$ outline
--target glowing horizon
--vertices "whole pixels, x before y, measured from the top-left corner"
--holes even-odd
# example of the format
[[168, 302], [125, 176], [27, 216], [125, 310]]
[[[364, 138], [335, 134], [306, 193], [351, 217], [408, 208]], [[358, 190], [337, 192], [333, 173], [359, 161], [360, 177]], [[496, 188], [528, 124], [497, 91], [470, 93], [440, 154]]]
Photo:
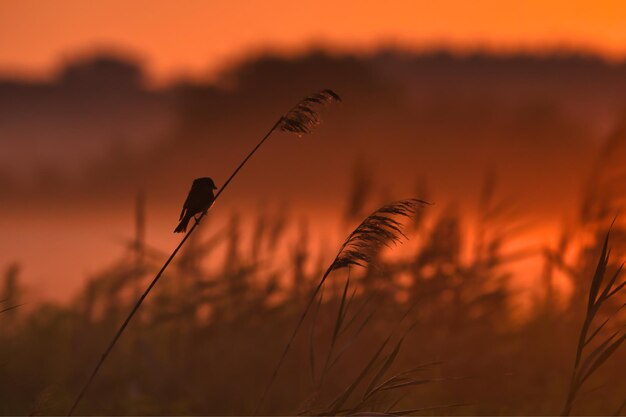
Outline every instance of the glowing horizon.
[[405, 0], [386, 2], [383, 8], [379, 2], [365, 1], [335, 4], [328, 0], [307, 4], [277, 0], [254, 4], [242, 1], [213, 3], [191, 0], [181, 5], [163, 0], [126, 2], [118, 0], [95, 4], [74, 0], [59, 2], [0, 0], [0, 74], [31, 78], [43, 78], [51, 76], [67, 58], [97, 50], [115, 50], [135, 55], [143, 61], [151, 80], [160, 83], [179, 77], [212, 76], [222, 68], [251, 54], [267, 50], [289, 55], [300, 53], [314, 45], [338, 53], [349, 51], [365, 52], [391, 45], [415, 50], [443, 48], [459, 52], [482, 50], [493, 52], [543, 52], [562, 49], [572, 51], [598, 54], [608, 59], [626, 58], [626, 31], [622, 24], [626, 15], [626, 5], [617, 1], [575, 2], [559, 0], [548, 3], [532, 0], [517, 4], [505, 4], [492, 0], [469, 2], [446, 0], [434, 3]]

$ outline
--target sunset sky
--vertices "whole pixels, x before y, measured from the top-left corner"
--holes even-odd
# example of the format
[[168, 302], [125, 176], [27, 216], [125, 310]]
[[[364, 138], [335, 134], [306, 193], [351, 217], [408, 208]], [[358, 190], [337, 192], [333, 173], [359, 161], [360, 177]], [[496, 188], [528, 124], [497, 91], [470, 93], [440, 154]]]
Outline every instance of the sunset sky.
[[0, 0], [0, 73], [30, 77], [48, 77], [66, 58], [98, 49], [122, 51], [136, 56], [146, 64], [154, 81], [161, 82], [180, 76], [207, 76], [250, 53], [268, 49], [285, 53], [296, 53], [312, 45], [329, 47], [336, 51], [357, 49], [368, 50], [379, 45], [396, 45], [417, 48], [450, 47], [460, 51], [486, 49], [499, 51], [569, 49], [598, 52], [614, 60], [626, 56], [626, 3], [615, 0], [578, 1], [569, 0], [504, 2], [497, 0], [445, 0], [435, 1], [401, 0], [378, 1], [364, 0], [345, 2], [322, 0], [312, 2], [240, 0], [225, 1], [111, 0], [104, 2], [91, 2], [80, 0], [45, 1], [39, 0]]
[[[626, 0], [0, 0], [0, 382], [0, 415], [244, 415], [405, 414], [425, 410], [440, 415], [560, 415], [626, 415], [626, 308], [626, 209]], [[196, 181], [211, 178], [215, 190], [198, 189]]]

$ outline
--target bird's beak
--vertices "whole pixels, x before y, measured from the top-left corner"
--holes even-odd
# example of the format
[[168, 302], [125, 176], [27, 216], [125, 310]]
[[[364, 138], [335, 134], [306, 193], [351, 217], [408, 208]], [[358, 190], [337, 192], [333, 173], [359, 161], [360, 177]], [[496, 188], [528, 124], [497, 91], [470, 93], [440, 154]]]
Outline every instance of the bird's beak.
[[214, 190], [219, 188], [214, 185], [213, 188]]

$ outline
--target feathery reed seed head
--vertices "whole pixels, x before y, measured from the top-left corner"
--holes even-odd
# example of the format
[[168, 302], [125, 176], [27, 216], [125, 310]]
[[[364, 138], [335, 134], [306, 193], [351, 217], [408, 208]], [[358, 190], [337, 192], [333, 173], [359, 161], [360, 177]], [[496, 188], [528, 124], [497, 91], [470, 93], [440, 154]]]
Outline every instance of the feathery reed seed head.
[[294, 133], [300, 135], [311, 133], [312, 129], [321, 122], [320, 116], [316, 109], [317, 106], [322, 106], [341, 101], [340, 96], [330, 89], [325, 89], [308, 96], [303, 99], [291, 109], [282, 117], [278, 127], [281, 131]]
[[350, 266], [365, 266], [371, 263], [373, 256], [383, 247], [388, 247], [406, 237], [403, 231], [403, 219], [411, 218], [418, 209], [430, 203], [417, 199], [406, 199], [389, 204], [377, 210], [369, 216], [348, 236], [330, 269], [335, 270]]

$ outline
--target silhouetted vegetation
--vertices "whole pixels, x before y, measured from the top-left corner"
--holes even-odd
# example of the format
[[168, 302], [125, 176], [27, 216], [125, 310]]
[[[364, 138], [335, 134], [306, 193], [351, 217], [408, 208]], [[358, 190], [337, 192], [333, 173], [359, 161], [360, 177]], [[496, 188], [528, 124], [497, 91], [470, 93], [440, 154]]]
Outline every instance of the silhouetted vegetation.
[[[544, 287], [524, 311], [516, 307], [519, 300], [511, 286], [510, 260], [528, 256], [526, 251], [511, 253], [506, 248], [515, 231], [507, 226], [518, 224], [509, 205], [497, 198], [493, 179], [486, 180], [479, 208], [484, 215], [472, 226], [452, 210], [430, 206], [416, 212], [408, 243], [391, 253], [377, 251], [364, 266], [332, 272], [293, 346], [262, 410], [268, 414], [345, 414], [365, 411], [440, 414], [556, 414], [565, 402], [587, 299], [581, 304], [574, 294], [588, 294], [599, 261], [608, 276], [604, 281], [617, 285], [618, 256], [609, 257], [605, 231], [611, 218], [595, 219], [597, 226], [586, 226], [591, 235], [567, 268], [546, 248], [545, 271], [570, 271], [573, 298], [564, 299], [559, 288]], [[312, 259], [306, 226], [291, 224], [285, 214], [258, 213], [252, 230], [244, 232], [236, 215], [224, 226], [211, 223], [193, 237], [135, 321], [129, 327], [127, 336], [112, 354], [82, 405], [85, 414], [251, 414], [309, 297], [331, 259]], [[0, 391], [0, 411], [4, 414], [59, 414], [65, 412], [87, 371], [133, 302], [138, 284], [145, 283], [164, 257], [143, 241], [139, 232], [125, 259], [94, 277], [69, 305], [39, 304], [0, 315], [0, 376], [5, 383]], [[574, 413], [613, 413], [624, 400], [621, 370], [626, 358], [617, 351], [610, 360], [614, 365], [599, 367], [585, 381], [589, 391], [579, 391]], [[623, 301], [605, 313], [597, 312], [601, 330], [587, 334], [589, 352], [606, 349], [620, 325], [619, 313], [605, 323]], [[12, 266], [6, 273], [2, 299], [20, 300], [19, 269]], [[289, 257], [276, 264], [277, 246], [290, 248]], [[610, 243], [619, 243], [626, 232], [615, 225]], [[472, 243], [464, 237], [469, 227], [479, 231]], [[364, 211], [374, 203], [371, 198], [362, 198]]]
[[[127, 333], [111, 354], [80, 406], [83, 414], [205, 414], [238, 415], [254, 413], [319, 415], [368, 413], [489, 415], [620, 414], [626, 409], [625, 355], [622, 350], [624, 317], [621, 270], [626, 233], [622, 220], [625, 142], [624, 129], [616, 129], [594, 165], [578, 207], [572, 207], [555, 241], [520, 247], [517, 240], [529, 220], [522, 214], [536, 203], [502, 197], [494, 174], [486, 177], [476, 208], [468, 202], [466, 189], [455, 204], [422, 205], [418, 199], [377, 209], [393, 199], [394, 190], [381, 197], [376, 188], [392, 178], [409, 181], [395, 171], [381, 179], [363, 161], [355, 168], [352, 189], [345, 193], [345, 207], [327, 207], [345, 215], [336, 235], [350, 236], [345, 242], [311, 238], [311, 226], [295, 212], [239, 209], [224, 223], [208, 214], [205, 226], [186, 237], [177, 259], [153, 247], [145, 240], [145, 202], [142, 192], [137, 197], [136, 234], [122, 259], [93, 275], [69, 303], [29, 303], [17, 263], [4, 270], [0, 290], [0, 414], [65, 414], [126, 317]], [[485, 91], [479, 82], [470, 85], [468, 97], [430, 88], [424, 80], [407, 77], [404, 84], [380, 75], [389, 63], [402, 62], [445, 85], [455, 74], [441, 74], [442, 63], [460, 59], [471, 77], [484, 81], [485, 57], [456, 58], [436, 54], [422, 59], [382, 54], [365, 59], [313, 55], [288, 63], [268, 57], [228, 72], [238, 86], [231, 92], [207, 85], [180, 85], [170, 91], [180, 101], [174, 134], [147, 152], [121, 152], [97, 165], [73, 185], [43, 171], [40, 199], [58, 191], [82, 199], [85, 184], [105, 196], [134, 187], [147, 172], [163, 165], [182, 168], [171, 177], [184, 177], [196, 168], [211, 165], [201, 158], [188, 159], [191, 152], [219, 156], [235, 147], [228, 138], [247, 136], [292, 97], [275, 89], [276, 77], [291, 86], [306, 67], [310, 85], [331, 74], [349, 96], [367, 97], [351, 110], [340, 136], [359, 126], [358, 140], [370, 145], [385, 135], [398, 136], [413, 152], [394, 162], [409, 170], [418, 164], [445, 165], [445, 175], [465, 176], [469, 166], [455, 163], [469, 158], [463, 147], [443, 163], [415, 157], [415, 137], [431, 137], [443, 149], [453, 149], [445, 139], [468, 127], [468, 139], [493, 136], [499, 127], [511, 132], [506, 152], [527, 152], [540, 169], [535, 179], [550, 172], [550, 157], [519, 149], [531, 140], [553, 137], [549, 150], [552, 154], [581, 152], [584, 135], [536, 98], [541, 82], [512, 119], [490, 114], [497, 104], [518, 96], [493, 89], [485, 101], [473, 100]], [[99, 72], [146, 97], [137, 68], [105, 59], [65, 70], [58, 82], [80, 94]], [[301, 113], [288, 113], [273, 127], [289, 133], [307, 133], [316, 117], [300, 107]], [[574, 61], [581, 69], [610, 71], [595, 61], [560, 58], [550, 68], [548, 82]], [[407, 85], [441, 98], [437, 103], [409, 105], [404, 94]], [[16, 196], [21, 192], [9, 173], [0, 172], [1, 193]], [[164, 277], [139, 311], [137, 299], [153, 278]], [[545, 72], [540, 62], [527, 57], [521, 65], [530, 75]], [[498, 61], [515, 78], [520, 58]], [[416, 184], [416, 197], [431, 201], [425, 179]], [[537, 276], [518, 264], [531, 260], [543, 266]], [[388, 213], [411, 218], [407, 225], [389, 221]], [[406, 233], [407, 242], [399, 247], [383, 245]], [[272, 95], [272, 108], [259, 105], [255, 98]], [[164, 193], [177, 180], [154, 185], [155, 192]], [[489, 149], [493, 142], [470, 142], [475, 149]], [[225, 138], [206, 140], [208, 129]], [[571, 132], [571, 149], [559, 141]], [[527, 188], [542, 186], [525, 176]], [[418, 130], [399, 129], [407, 121]], [[244, 124], [242, 115], [255, 115]], [[222, 134], [236, 125], [235, 134]], [[429, 171], [421, 166], [416, 175]]]

